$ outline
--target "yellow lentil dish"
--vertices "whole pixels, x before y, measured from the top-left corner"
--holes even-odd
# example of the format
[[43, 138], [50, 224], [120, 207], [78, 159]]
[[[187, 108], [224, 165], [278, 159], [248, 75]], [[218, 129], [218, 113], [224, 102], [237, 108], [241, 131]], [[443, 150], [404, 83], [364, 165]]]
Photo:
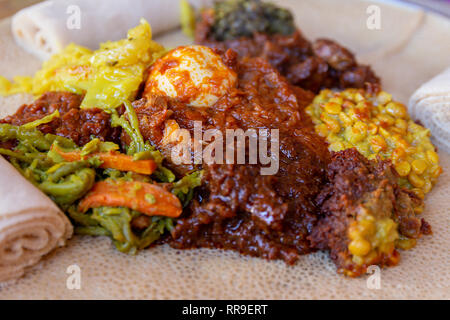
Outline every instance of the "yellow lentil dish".
[[442, 170], [439, 164], [439, 157], [434, 146], [430, 140], [430, 131], [410, 119], [406, 108], [403, 104], [392, 100], [392, 96], [388, 93], [381, 91], [376, 94], [369, 93], [362, 89], [349, 89], [339, 92], [326, 89], [320, 92], [306, 109], [306, 113], [311, 117], [317, 133], [327, 140], [330, 151], [339, 151], [354, 147], [367, 158], [371, 160], [379, 158], [391, 160], [399, 177], [399, 185], [408, 188], [421, 198], [431, 190]]

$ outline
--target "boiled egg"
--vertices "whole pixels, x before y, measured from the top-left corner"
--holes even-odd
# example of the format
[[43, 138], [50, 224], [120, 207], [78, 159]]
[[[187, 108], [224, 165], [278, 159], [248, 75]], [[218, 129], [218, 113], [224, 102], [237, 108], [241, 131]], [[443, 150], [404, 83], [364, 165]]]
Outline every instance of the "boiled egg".
[[237, 78], [236, 73], [225, 64], [220, 56], [208, 47], [197, 45], [192, 45], [177, 48], [169, 52], [152, 66], [146, 85], [145, 94], [160, 94], [175, 98], [193, 107], [210, 107], [231, 88], [236, 86]]

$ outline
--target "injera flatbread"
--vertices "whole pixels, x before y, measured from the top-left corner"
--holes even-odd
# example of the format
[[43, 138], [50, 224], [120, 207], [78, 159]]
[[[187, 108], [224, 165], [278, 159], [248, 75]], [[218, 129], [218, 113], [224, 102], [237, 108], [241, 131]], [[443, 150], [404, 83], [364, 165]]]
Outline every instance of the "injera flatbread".
[[0, 156], [0, 176], [2, 180], [0, 184], [1, 203], [0, 208], [0, 282], [18, 278], [23, 275], [27, 268], [38, 262], [42, 257], [57, 247], [63, 246], [72, 235], [73, 228], [67, 216], [58, 208], [54, 202], [27, 180], [7, 161]]
[[[325, 252], [303, 256], [295, 266], [287, 266], [284, 262], [245, 257], [231, 251], [209, 250], [175, 250], [165, 246], [143, 251], [135, 257], [116, 252], [109, 239], [75, 236], [65, 248], [59, 249], [45, 259], [23, 278], [0, 288], [0, 298], [29, 299], [33, 298], [60, 299], [225, 299], [351, 299], [418, 299], [427, 298], [450, 299], [450, 235], [448, 231], [450, 224], [450, 155], [440, 151], [441, 162], [444, 172], [436, 186], [426, 199], [426, 209], [423, 215], [433, 227], [434, 236], [421, 239], [413, 250], [402, 252], [401, 261], [397, 267], [381, 270], [381, 288], [377, 290], [367, 288], [367, 277], [351, 279], [336, 274], [334, 266]], [[415, 10], [399, 8], [385, 3], [379, 4], [382, 11], [382, 30], [367, 31], [360, 15], [366, 16], [365, 12], [369, 2], [324, 0], [281, 1], [294, 9], [298, 25], [310, 39], [319, 36], [331, 37], [348, 46], [355, 52], [376, 60], [370, 61], [383, 80], [385, 90], [393, 93], [395, 98], [407, 103], [409, 96], [423, 83], [450, 65], [449, 45], [450, 23], [437, 15], [424, 14], [411, 36], [409, 24], [423, 14]], [[0, 27], [0, 74], [10, 76], [20, 73], [31, 73], [38, 67], [37, 61], [17, 48], [9, 35], [9, 28], [6, 21]], [[75, 264], [81, 268], [81, 290], [70, 290], [66, 288], [67, 268]], [[159, 40], [170, 46], [189, 41], [177, 32]], [[0, 100], [0, 111], [7, 105], [25, 98], [14, 97]], [[394, 37], [392, 31], [403, 30]], [[352, 32], [345, 32], [345, 28], [351, 28]]]
[[[109, 41], [115, 41], [123, 38], [128, 30], [139, 24], [140, 19], [144, 18], [152, 22], [152, 34], [157, 35], [180, 26], [180, 0], [135, 0], [131, 2], [127, 0], [98, 0], [94, 1], [88, 0], [48, 0], [24, 9], [13, 16], [12, 21], [12, 31], [17, 43], [26, 50], [44, 60], [48, 59], [53, 54], [57, 53], [71, 42], [94, 49], [102, 42]], [[210, 4], [209, 0], [190, 0], [190, 4], [198, 8]], [[79, 21], [71, 20], [76, 16], [76, 12], [81, 14]], [[79, 28], [74, 24], [79, 22]], [[71, 12], [74, 16], [69, 16]]]
[[429, 128], [433, 136], [435, 144], [444, 151], [450, 152], [450, 67], [448, 69], [424, 84], [413, 94], [409, 102], [408, 108], [410, 114], [413, 119], [418, 120], [428, 128]]

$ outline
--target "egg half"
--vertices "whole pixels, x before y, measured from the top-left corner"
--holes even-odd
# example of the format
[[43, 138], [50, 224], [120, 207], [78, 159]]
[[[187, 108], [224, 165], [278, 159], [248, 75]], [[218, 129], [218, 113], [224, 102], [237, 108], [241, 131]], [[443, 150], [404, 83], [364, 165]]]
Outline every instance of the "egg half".
[[179, 100], [191, 106], [198, 107], [209, 107], [212, 105], [232, 87], [236, 86], [237, 78], [236, 73], [225, 64], [220, 56], [208, 47], [197, 45], [192, 45], [177, 48], [169, 52], [152, 66], [146, 85], [145, 93], [162, 94]]

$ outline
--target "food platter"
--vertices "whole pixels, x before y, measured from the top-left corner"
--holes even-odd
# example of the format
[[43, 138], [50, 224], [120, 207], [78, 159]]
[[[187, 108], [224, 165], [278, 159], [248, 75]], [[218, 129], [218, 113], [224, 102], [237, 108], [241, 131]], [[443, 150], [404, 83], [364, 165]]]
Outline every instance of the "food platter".
[[[138, 255], [131, 257], [114, 250], [109, 239], [77, 236], [70, 240], [67, 247], [56, 250], [43, 260], [22, 278], [14, 282], [0, 285], [0, 298], [97, 299], [292, 299], [354, 298], [377, 299], [400, 298], [448, 298], [449, 287], [448, 268], [450, 237], [447, 230], [450, 225], [448, 199], [450, 188], [450, 155], [440, 151], [441, 165], [444, 171], [434, 189], [426, 198], [426, 209], [423, 215], [433, 227], [433, 236], [422, 239], [414, 250], [403, 252], [399, 267], [381, 270], [381, 289], [369, 289], [367, 283], [368, 277], [349, 279], [335, 274], [335, 267], [325, 253], [316, 253], [304, 256], [293, 266], [287, 266], [283, 261], [270, 261], [242, 256], [234, 252], [207, 249], [177, 250], [165, 245], [142, 251]], [[406, 103], [411, 94], [423, 83], [450, 65], [449, 46], [446, 40], [450, 31], [450, 22], [441, 16], [421, 11], [420, 8], [382, 2], [346, 1], [281, 1], [284, 6], [291, 8], [296, 18], [296, 24], [308, 38], [313, 39], [324, 36], [335, 39], [355, 52], [360, 62], [370, 64], [382, 79], [384, 89], [394, 95], [396, 99]], [[0, 23], [0, 52], [2, 59], [0, 66], [0, 74], [8, 77], [17, 74], [29, 74], [38, 69], [40, 62], [24, 52], [14, 44], [9, 28], [10, 21], [5, 20]], [[367, 5], [376, 3], [382, 10], [382, 30], [368, 30], [365, 26]], [[172, 47], [190, 43], [188, 39], [177, 30], [156, 39], [165, 46]], [[81, 289], [67, 289], [68, 267], [78, 265], [81, 271]], [[13, 108], [26, 102], [29, 96], [0, 98], [1, 104]], [[2, 107], [0, 117], [13, 112]], [[401, 25], [399, 21], [409, 21]]]

